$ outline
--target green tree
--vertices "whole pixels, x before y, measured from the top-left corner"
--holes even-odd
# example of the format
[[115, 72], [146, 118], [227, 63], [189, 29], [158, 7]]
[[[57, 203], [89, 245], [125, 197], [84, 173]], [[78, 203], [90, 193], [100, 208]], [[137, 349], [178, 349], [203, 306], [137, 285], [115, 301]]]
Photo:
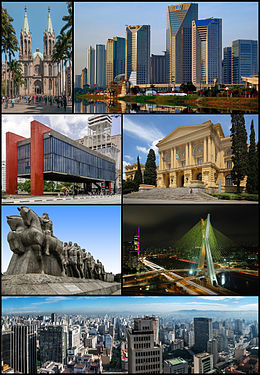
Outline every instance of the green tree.
[[123, 194], [127, 194], [135, 191], [138, 191], [139, 185], [133, 180], [129, 179], [125, 180], [127, 181], [123, 180], [123, 184], [122, 188]]
[[26, 192], [30, 194], [31, 192], [31, 180], [29, 179], [25, 181], [26, 182], [20, 183], [18, 185], [18, 187], [21, 191]]
[[142, 174], [141, 169], [139, 155], [137, 158], [137, 169], [134, 176], [134, 183], [135, 181], [138, 185], [138, 189], [139, 187], [139, 185], [142, 184]]
[[180, 91], [186, 93], [190, 92], [191, 90], [192, 92], [196, 91], [196, 87], [194, 86], [192, 82], [188, 82], [186, 83], [182, 83], [180, 86]]
[[155, 153], [153, 149], [150, 149], [148, 154], [145, 166], [144, 175], [144, 184], [153, 185], [155, 185], [156, 187], [157, 181], [157, 177], [156, 162], [156, 158]]
[[232, 151], [233, 155], [232, 157], [233, 167], [231, 171], [231, 177], [233, 182], [237, 187], [237, 193], [240, 193], [240, 184], [242, 180], [243, 180], [247, 173], [247, 163], [248, 159], [247, 148], [247, 134], [245, 126], [245, 122], [243, 114], [231, 114], [231, 121], [232, 125], [231, 129], [232, 147]]
[[258, 165], [257, 156], [258, 158], [255, 141], [255, 136], [254, 123], [252, 119], [251, 125], [250, 142], [248, 154], [248, 162], [247, 177], [247, 181], [246, 188], [247, 192], [252, 194], [258, 192]]

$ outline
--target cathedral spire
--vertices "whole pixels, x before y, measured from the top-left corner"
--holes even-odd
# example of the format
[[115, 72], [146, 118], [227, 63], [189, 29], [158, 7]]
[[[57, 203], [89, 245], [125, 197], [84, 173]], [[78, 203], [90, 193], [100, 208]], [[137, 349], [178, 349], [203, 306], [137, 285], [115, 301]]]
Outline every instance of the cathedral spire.
[[53, 33], [53, 29], [52, 24], [50, 13], [50, 6], [48, 9], [48, 18], [46, 32], [51, 34]]
[[25, 7], [24, 21], [23, 25], [22, 32], [29, 34], [29, 27], [27, 15], [27, 8]]

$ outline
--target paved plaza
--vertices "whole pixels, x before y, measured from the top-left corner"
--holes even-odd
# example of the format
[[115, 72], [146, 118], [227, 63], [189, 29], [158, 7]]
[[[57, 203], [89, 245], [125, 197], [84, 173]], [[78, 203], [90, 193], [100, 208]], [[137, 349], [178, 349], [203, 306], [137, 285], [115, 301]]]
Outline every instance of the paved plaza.
[[32, 103], [30, 104], [26, 103], [25, 99], [22, 99], [19, 103], [16, 98], [16, 101], [14, 105], [14, 107], [12, 107], [11, 103], [8, 104], [8, 108], [4, 108], [6, 107], [5, 103], [2, 103], [2, 113], [6, 113], [14, 114], [12, 113], [22, 114], [43, 113], [72, 113], [72, 102], [70, 101], [67, 102], [66, 112], [63, 107], [58, 108], [56, 103], [52, 104], [53, 105], [47, 104], [46, 105], [43, 99], [41, 102]]
[[79, 204], [121, 204], [121, 197], [120, 193], [115, 195], [110, 195], [98, 196], [100, 195], [95, 196], [81, 195], [75, 196], [73, 199], [73, 196], [66, 197], [50, 196], [33, 196], [23, 197], [19, 198], [19, 196], [12, 196], [8, 198], [2, 199], [2, 204], [45, 204], [43, 205], [50, 204], [74, 204], [72, 205]]

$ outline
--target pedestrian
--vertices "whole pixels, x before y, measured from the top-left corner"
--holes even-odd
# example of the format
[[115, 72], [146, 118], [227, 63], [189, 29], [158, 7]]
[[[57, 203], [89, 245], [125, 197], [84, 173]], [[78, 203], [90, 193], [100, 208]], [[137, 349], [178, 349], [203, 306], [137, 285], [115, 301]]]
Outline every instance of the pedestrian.
[[5, 109], [9, 108], [8, 107], [9, 100], [8, 96], [6, 96], [5, 103]]
[[12, 108], [14, 108], [15, 100], [12, 96], [11, 100]]
[[191, 195], [193, 191], [191, 187], [190, 192]]
[[66, 102], [66, 97], [64, 94], [63, 99], [63, 104], [65, 112], [66, 112], [67, 100]]

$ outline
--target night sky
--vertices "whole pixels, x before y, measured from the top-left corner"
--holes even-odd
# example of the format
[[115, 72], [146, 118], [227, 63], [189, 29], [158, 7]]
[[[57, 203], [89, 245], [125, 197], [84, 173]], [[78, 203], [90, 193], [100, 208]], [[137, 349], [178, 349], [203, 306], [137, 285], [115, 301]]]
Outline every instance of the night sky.
[[171, 246], [196, 224], [202, 218], [206, 219], [208, 212], [211, 216], [211, 223], [214, 229], [218, 230], [238, 245], [258, 245], [258, 205], [253, 204], [207, 205], [194, 204], [192, 205], [125, 205], [123, 208], [123, 241], [131, 241], [139, 225], [141, 238], [140, 245], [144, 248], [148, 247], [155, 248], [167, 248]]

